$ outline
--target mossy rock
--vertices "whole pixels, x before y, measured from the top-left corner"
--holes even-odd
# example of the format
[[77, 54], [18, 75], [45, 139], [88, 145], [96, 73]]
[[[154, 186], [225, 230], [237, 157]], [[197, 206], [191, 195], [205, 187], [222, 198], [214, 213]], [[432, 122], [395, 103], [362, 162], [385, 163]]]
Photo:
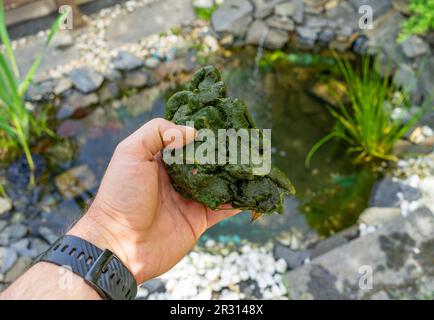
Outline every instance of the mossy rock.
[[[230, 204], [235, 208], [246, 210], [251, 210], [257, 213], [282, 213], [285, 194], [293, 194], [295, 191], [290, 181], [283, 172], [273, 167], [267, 175], [260, 175], [254, 174], [254, 165], [251, 160], [246, 164], [200, 164], [196, 161], [192, 164], [165, 164], [175, 190], [182, 194], [185, 198], [195, 200], [212, 209], [217, 209], [223, 204]], [[218, 129], [256, 129], [256, 126], [243, 101], [226, 97], [226, 88], [217, 69], [211, 66], [206, 66], [197, 71], [193, 76], [187, 90], [178, 92], [171, 96], [166, 105], [165, 118], [179, 125], [185, 125], [192, 120], [196, 129], [211, 129], [216, 135], [216, 146], [218, 145], [217, 138]], [[259, 154], [263, 154], [263, 144], [259, 144]], [[195, 149], [203, 142], [195, 140]], [[236, 143], [240, 151], [241, 138]], [[186, 146], [182, 152], [186, 156]], [[227, 140], [226, 147], [230, 147]]]

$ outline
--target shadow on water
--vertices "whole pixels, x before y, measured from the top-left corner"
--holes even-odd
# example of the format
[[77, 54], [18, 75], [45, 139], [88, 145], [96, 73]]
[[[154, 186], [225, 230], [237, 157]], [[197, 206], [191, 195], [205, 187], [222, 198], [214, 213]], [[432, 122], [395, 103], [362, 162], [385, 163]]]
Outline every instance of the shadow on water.
[[[268, 240], [293, 227], [298, 227], [305, 231], [313, 228], [323, 235], [328, 235], [355, 223], [359, 214], [366, 206], [370, 191], [375, 178], [369, 170], [353, 166], [342, 145], [333, 142], [320, 149], [314, 157], [310, 169], [306, 168], [304, 164], [305, 158], [312, 145], [329, 132], [334, 123], [323, 102], [312, 96], [309, 90], [313, 84], [326, 74], [321, 66], [308, 67], [277, 61], [264, 70], [256, 71], [254, 51], [243, 50], [225, 59], [223, 64], [219, 65], [223, 78], [227, 82], [229, 95], [245, 100], [259, 128], [272, 128], [273, 163], [283, 170], [291, 179], [297, 190], [297, 196], [286, 198], [285, 213], [281, 216], [275, 215], [264, 217], [250, 225], [250, 214], [246, 212], [221, 223], [208, 231], [202, 240], [212, 238], [221, 242], [232, 241], [236, 243], [245, 238], [259, 242]], [[133, 107], [123, 104], [115, 109], [99, 108], [83, 120], [77, 120], [79, 127], [75, 136], [79, 146], [78, 154], [72, 165], [87, 164], [100, 181], [116, 144], [149, 119], [163, 115], [165, 102], [178, 88], [172, 88], [153, 95], [138, 94]], [[97, 190], [92, 190], [88, 197], [92, 197]], [[70, 202], [66, 206], [75, 205]]]

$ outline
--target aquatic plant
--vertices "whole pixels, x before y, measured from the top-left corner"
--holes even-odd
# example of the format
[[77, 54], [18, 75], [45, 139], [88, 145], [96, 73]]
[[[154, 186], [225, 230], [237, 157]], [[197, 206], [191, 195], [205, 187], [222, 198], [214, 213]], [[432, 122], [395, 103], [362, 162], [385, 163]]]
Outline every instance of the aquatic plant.
[[211, 7], [207, 8], [195, 7], [195, 11], [196, 15], [198, 18], [203, 20], [210, 21], [213, 13], [218, 7], [218, 5], [217, 4], [213, 4]]
[[259, 67], [264, 68], [271, 66], [274, 62], [278, 60], [282, 60], [295, 65], [303, 67], [309, 67], [321, 65], [328, 66], [334, 66], [335, 62], [333, 58], [314, 54], [306, 53], [287, 53], [281, 50], [273, 50], [275, 51], [268, 52], [263, 55], [259, 61]]
[[[60, 21], [65, 18], [67, 13], [60, 15], [52, 25], [42, 50], [37, 54], [33, 63], [25, 76], [21, 78], [10, 40], [6, 27], [3, 4], [3, 0], [0, 0], [0, 37], [3, 47], [0, 53], [0, 78], [1, 82], [0, 89], [0, 144], [3, 153], [7, 152], [12, 149], [18, 150], [20, 147], [24, 153], [31, 172], [33, 172], [35, 168], [30, 149], [31, 140], [45, 134], [53, 135], [47, 124], [47, 118], [44, 112], [36, 114], [26, 105], [24, 96], [42, 60], [45, 50], [59, 29]], [[29, 183], [34, 184], [34, 178], [32, 173]]]
[[363, 58], [360, 72], [353, 67], [348, 59], [342, 59], [335, 55], [338, 66], [347, 87], [347, 93], [350, 103], [346, 104], [343, 98], [333, 94], [333, 90], [329, 90], [337, 102], [337, 107], [327, 106], [330, 112], [336, 120], [333, 130], [314, 145], [306, 157], [305, 165], [309, 166], [311, 158], [320, 147], [330, 140], [336, 138], [341, 140], [349, 145], [348, 153], [357, 153], [356, 162], [368, 162], [374, 159], [397, 160], [391, 153], [393, 146], [398, 139], [402, 138], [417, 120], [421, 112], [413, 114], [407, 121], [403, 118], [391, 116], [396, 108], [390, 103], [392, 96], [398, 92], [399, 101], [395, 101], [394, 105], [405, 109], [410, 107], [407, 94], [399, 91], [392, 83], [389, 72], [383, 77], [371, 68], [371, 60], [368, 56]]
[[427, 32], [431, 29], [434, 29], [434, 0], [410, 0], [409, 7], [413, 15], [406, 20], [402, 25], [402, 30], [398, 37], [398, 42], [402, 42], [410, 36], [413, 35], [421, 35]]

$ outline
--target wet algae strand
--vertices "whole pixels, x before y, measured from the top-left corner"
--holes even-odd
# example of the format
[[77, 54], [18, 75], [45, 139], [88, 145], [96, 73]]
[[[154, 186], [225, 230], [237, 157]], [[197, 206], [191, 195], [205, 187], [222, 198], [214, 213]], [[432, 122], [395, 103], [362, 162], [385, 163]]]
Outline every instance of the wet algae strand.
[[[228, 160], [223, 164], [199, 164], [198, 162], [165, 164], [175, 189], [186, 198], [195, 200], [212, 209], [216, 209], [223, 204], [230, 204], [235, 208], [266, 214], [275, 212], [282, 213], [285, 194], [293, 194], [295, 191], [290, 181], [285, 174], [273, 166], [267, 175], [257, 175], [250, 157], [248, 163], [240, 164], [230, 164]], [[193, 76], [186, 90], [175, 93], [168, 100], [165, 112], [165, 118], [177, 124], [184, 125], [191, 121], [197, 130], [204, 129], [211, 129], [218, 137], [218, 129], [256, 129], [254, 122], [247, 110], [246, 104], [242, 100], [228, 98], [226, 94], [226, 88], [217, 69], [211, 66], [206, 66], [197, 71]], [[203, 142], [197, 140], [193, 142], [195, 148]], [[259, 154], [263, 154], [263, 142], [259, 147]], [[238, 139], [236, 143], [239, 150], [241, 143]], [[183, 151], [184, 157], [187, 153], [185, 146]], [[227, 140], [226, 147], [230, 147]], [[218, 149], [214, 153], [218, 155]]]

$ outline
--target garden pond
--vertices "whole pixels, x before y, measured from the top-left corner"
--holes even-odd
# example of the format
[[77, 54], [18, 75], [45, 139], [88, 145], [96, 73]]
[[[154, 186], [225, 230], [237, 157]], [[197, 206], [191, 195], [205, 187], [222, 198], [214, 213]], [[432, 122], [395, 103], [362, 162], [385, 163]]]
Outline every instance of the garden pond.
[[[309, 167], [305, 167], [306, 156], [313, 145], [330, 131], [334, 124], [334, 120], [326, 108], [326, 102], [313, 93], [314, 87], [333, 76], [334, 68], [328, 56], [305, 54], [286, 54], [287, 59], [273, 59], [271, 55], [259, 56], [255, 48], [243, 48], [213, 61], [221, 71], [223, 79], [227, 83], [229, 96], [244, 100], [258, 127], [272, 129], [272, 147], [273, 163], [285, 172], [294, 184], [298, 194], [286, 198], [284, 215], [264, 216], [250, 224], [250, 213], [246, 212], [223, 222], [207, 231], [202, 240], [212, 239], [222, 242], [240, 242], [242, 238], [261, 243], [276, 237], [293, 227], [302, 226], [325, 236], [330, 235], [355, 223], [359, 215], [367, 205], [372, 186], [377, 178], [370, 169], [355, 166], [342, 145], [337, 142], [327, 144], [316, 152]], [[68, 200], [63, 200], [51, 210], [59, 227], [65, 227], [79, 217], [97, 191], [98, 182], [102, 177], [115, 147], [124, 138], [148, 120], [162, 116], [167, 99], [175, 92], [182, 89], [180, 85], [162, 83], [157, 86], [133, 93], [114, 103], [98, 106], [88, 115], [80, 119], [71, 119], [63, 122], [57, 130], [60, 135], [68, 138], [70, 146], [74, 151], [73, 159], [48, 170], [53, 177], [69, 168], [86, 165], [96, 178], [89, 182], [92, 188]], [[41, 192], [49, 194], [57, 193], [55, 186], [44, 185]], [[49, 185], [52, 178], [42, 179]]]

